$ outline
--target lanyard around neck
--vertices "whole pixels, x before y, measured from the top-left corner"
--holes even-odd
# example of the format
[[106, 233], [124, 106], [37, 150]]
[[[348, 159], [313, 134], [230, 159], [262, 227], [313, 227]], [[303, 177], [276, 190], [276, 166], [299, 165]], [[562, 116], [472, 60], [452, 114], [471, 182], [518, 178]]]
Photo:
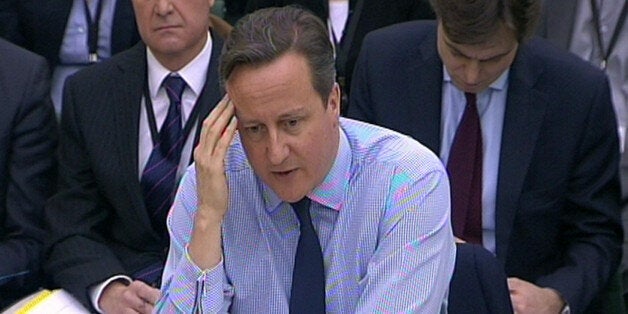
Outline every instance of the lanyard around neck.
[[[148, 87], [148, 78], [144, 85], [144, 95], [146, 110], [152, 142], [154, 147], [159, 141], [159, 133], [157, 129], [156, 119], [153, 106]], [[194, 125], [199, 115], [200, 107], [199, 103], [203, 95], [202, 91], [195, 103], [193, 108], [184, 126], [183, 131], [183, 138], [187, 140], [192, 128]], [[183, 106], [183, 103], [180, 104]]]
[[99, 25], [104, 1], [100, 0], [96, 0], [96, 9], [95, 16], [92, 18], [88, 3], [88, 0], [83, 0], [86, 21], [87, 23], [88, 31], [87, 36], [88, 34], [87, 40], [89, 52], [89, 62], [98, 62], [98, 47]]
[[628, 1], [624, 1], [624, 4], [618, 20], [613, 31], [608, 47], [606, 49], [604, 48], [603, 39], [601, 32], [600, 10], [597, 4], [597, 0], [590, 0], [591, 10], [592, 10], [594, 27], [596, 32], [597, 41], [597, 45], [600, 51], [600, 55], [602, 59], [600, 66], [604, 71], [606, 68], [607, 61], [611, 54], [616, 44], [623, 27], [628, 9]]

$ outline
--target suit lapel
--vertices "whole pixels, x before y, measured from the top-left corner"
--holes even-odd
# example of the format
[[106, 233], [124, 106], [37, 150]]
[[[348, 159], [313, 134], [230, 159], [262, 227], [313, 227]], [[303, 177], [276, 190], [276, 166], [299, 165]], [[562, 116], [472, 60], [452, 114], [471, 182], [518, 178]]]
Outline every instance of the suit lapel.
[[120, 174], [123, 178], [131, 205], [132, 210], [128, 211], [132, 220], [145, 226], [144, 230], [153, 230], [147, 213], [138, 178], [139, 174], [138, 159], [140, 103], [146, 78], [146, 49], [143, 43], [138, 43], [127, 53], [122, 55], [117, 64], [117, 75], [115, 79], [116, 88], [112, 88], [110, 104], [115, 106], [115, 132], [118, 145], [119, 164], [121, 168]]
[[124, 50], [128, 47], [135, 44], [135, 42], [139, 36], [135, 24], [134, 12], [130, 0], [117, 0], [115, 6], [111, 36], [111, 54], [113, 55]]
[[[31, 1], [24, 4], [27, 6], [35, 6], [32, 8], [23, 9], [37, 14], [31, 17], [41, 21], [33, 21], [37, 27], [39, 27], [42, 32], [42, 37], [44, 33], [48, 37], [50, 56], [45, 57], [51, 57], [55, 60], [58, 60], [58, 56], [62, 43], [65, 32], [66, 25], [72, 8], [73, 0], [50, 0], [46, 1]], [[44, 40], [45, 38], [37, 38], [40, 40]]]
[[534, 61], [525, 44], [520, 46], [518, 54], [511, 67], [509, 75], [508, 92], [502, 134], [499, 170], [498, 171], [498, 187], [496, 205], [496, 256], [505, 263], [510, 236], [522, 189], [529, 165], [531, 161], [544, 117], [547, 101], [545, 95], [535, 90], [534, 85], [542, 70]]
[[57, 0], [55, 1], [49, 1], [48, 7], [49, 11], [48, 16], [51, 17], [48, 21], [53, 32], [59, 31], [61, 38], [63, 38], [68, 18], [69, 18], [73, 2], [72, 0]]
[[346, 24], [344, 33], [340, 41], [336, 46], [337, 49], [336, 54], [336, 67], [339, 77], [345, 77], [349, 75], [346, 72], [346, 65], [350, 50], [354, 39], [358, 24], [360, 21], [361, 15], [363, 11], [364, 0], [350, 0], [350, 11], [354, 13], [349, 13], [349, 15]]

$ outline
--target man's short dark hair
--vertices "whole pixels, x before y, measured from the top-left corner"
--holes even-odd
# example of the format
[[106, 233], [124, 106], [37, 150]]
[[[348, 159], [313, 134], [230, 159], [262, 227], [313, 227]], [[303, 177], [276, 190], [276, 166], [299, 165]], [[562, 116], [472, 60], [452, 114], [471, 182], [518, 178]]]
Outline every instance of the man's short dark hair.
[[479, 44], [485, 42], [495, 34], [502, 25], [514, 31], [517, 41], [522, 42], [529, 38], [534, 32], [540, 16], [540, 0], [429, 0], [443, 29], [448, 38], [455, 43], [462, 44]]
[[270, 63], [287, 53], [294, 52], [306, 58], [311, 70], [311, 80], [314, 88], [320, 95], [325, 105], [335, 82], [335, 70], [333, 50], [326, 27], [318, 17], [303, 9], [293, 6], [286, 6], [279, 8], [269, 8], [256, 11], [244, 17], [238, 21], [226, 43], [221, 58], [220, 68], [221, 80], [224, 85], [236, 67], [245, 65], [260, 66]]

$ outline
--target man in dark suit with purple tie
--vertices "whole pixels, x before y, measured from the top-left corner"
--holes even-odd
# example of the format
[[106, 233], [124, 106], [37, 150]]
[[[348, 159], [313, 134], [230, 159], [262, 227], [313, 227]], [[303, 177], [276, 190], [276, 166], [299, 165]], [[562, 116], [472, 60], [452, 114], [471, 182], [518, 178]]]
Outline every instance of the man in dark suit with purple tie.
[[201, 130], [199, 123], [222, 97], [218, 77], [218, 58], [223, 43], [209, 28], [209, 14], [213, 0], [157, 1], [134, 0], [133, 5], [142, 42], [120, 54], [84, 69], [69, 77], [66, 83], [61, 118], [59, 159], [60, 175], [58, 193], [51, 198], [46, 207], [46, 219], [51, 231], [44, 267], [55, 285], [66, 290], [88, 308], [108, 313], [119, 313], [131, 310], [142, 313], [150, 313], [158, 296], [161, 271], [167, 254], [168, 236], [165, 232], [166, 216], [180, 177], [192, 158], [191, 152]]

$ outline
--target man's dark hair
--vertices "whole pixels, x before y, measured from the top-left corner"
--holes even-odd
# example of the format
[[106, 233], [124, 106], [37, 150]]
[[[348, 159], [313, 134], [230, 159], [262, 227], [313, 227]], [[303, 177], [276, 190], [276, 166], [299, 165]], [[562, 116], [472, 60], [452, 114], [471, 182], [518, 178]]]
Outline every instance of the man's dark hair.
[[335, 82], [335, 68], [333, 50], [326, 27], [320, 19], [306, 10], [293, 6], [284, 6], [286, 7], [261, 9], [246, 16], [238, 21], [226, 42], [221, 58], [220, 67], [221, 80], [224, 85], [236, 67], [245, 65], [260, 66], [270, 63], [287, 53], [292, 52], [304, 56], [308, 62], [311, 72], [311, 80], [314, 88], [320, 95], [325, 105]]
[[462, 44], [477, 44], [485, 42], [493, 36], [502, 25], [514, 31], [517, 41], [522, 42], [529, 38], [534, 32], [540, 16], [540, 0], [429, 0], [443, 29], [448, 38], [455, 43]]

